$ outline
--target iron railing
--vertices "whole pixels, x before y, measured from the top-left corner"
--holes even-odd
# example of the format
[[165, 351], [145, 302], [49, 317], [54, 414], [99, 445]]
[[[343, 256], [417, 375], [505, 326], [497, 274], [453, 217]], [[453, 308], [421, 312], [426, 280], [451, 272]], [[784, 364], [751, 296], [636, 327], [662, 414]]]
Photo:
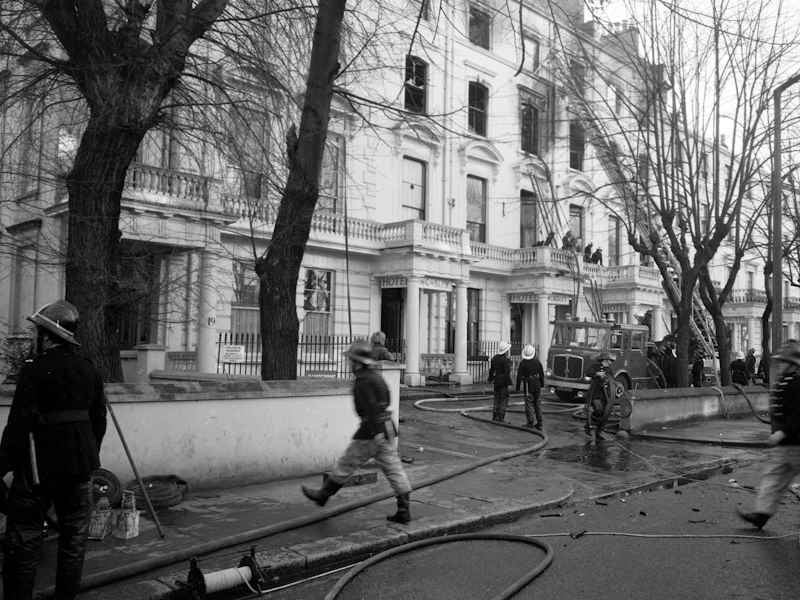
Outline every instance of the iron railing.
[[[364, 336], [318, 336], [302, 335], [298, 340], [296, 377], [320, 377], [347, 380], [352, 378], [349, 361], [344, 353], [354, 341], [365, 340]], [[232, 375], [259, 376], [261, 371], [261, 335], [256, 333], [219, 332], [217, 349], [217, 372]], [[405, 362], [405, 342], [401, 340], [387, 339], [386, 346], [397, 362]]]

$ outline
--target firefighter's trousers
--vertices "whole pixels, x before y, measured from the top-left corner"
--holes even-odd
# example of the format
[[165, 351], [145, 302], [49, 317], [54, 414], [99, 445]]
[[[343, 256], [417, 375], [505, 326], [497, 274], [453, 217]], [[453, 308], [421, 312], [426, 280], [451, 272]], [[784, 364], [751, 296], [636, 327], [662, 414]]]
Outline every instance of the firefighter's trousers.
[[342, 484], [362, 465], [370, 458], [374, 458], [388, 480], [396, 495], [406, 494], [411, 491], [411, 486], [403, 467], [396, 448], [396, 439], [381, 434], [372, 439], [353, 439], [330, 473], [330, 477], [335, 483]]
[[756, 512], [772, 515], [777, 511], [779, 503], [783, 495], [787, 491], [795, 476], [800, 475], [800, 445], [779, 445], [768, 450], [768, 458], [763, 471], [754, 507]]
[[85, 553], [91, 505], [91, 485], [89, 481], [81, 482], [63, 481], [43, 484], [34, 490], [24, 479], [15, 476], [9, 495], [4, 549], [3, 580], [3, 599], [8, 600], [30, 600], [33, 596], [35, 577], [42, 550], [44, 515], [52, 502], [55, 509], [59, 529], [55, 596], [55, 600], [73, 600], [77, 595], [80, 585]]

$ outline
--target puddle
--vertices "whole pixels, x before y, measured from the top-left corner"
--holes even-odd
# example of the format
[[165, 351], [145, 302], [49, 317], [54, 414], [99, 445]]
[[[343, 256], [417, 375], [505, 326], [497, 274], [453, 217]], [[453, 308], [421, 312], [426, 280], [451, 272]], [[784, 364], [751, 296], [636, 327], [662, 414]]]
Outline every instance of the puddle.
[[589, 467], [606, 471], [624, 472], [664, 470], [669, 471], [676, 470], [686, 463], [697, 462], [704, 458], [704, 455], [691, 453], [681, 449], [674, 451], [666, 452], [660, 447], [658, 455], [653, 455], [645, 450], [635, 448], [629, 444], [610, 441], [604, 441], [595, 445], [590, 443], [567, 446], [545, 450], [543, 454], [544, 458], [570, 463], [583, 464]]

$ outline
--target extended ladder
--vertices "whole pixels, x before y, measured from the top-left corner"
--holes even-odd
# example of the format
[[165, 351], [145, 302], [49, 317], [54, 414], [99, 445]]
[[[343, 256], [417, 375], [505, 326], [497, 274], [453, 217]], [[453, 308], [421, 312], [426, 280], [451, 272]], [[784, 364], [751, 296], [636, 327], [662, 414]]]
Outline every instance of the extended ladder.
[[[571, 101], [573, 111], [581, 121], [600, 162], [611, 182], [620, 192], [626, 213], [632, 216], [637, 233], [649, 244], [654, 244], [650, 237], [651, 227], [649, 220], [650, 210], [642, 211], [638, 205], [636, 191], [631, 185], [616, 157], [607, 135], [598, 124], [594, 114], [580, 89], [580, 83], [569, 68], [564, 63], [561, 55], [554, 53], [553, 57], [564, 77], [567, 94]], [[696, 288], [692, 295], [692, 317], [690, 321], [691, 330], [702, 346], [707, 357], [715, 357], [715, 336], [712, 322]], [[653, 249], [662, 252], [675, 272], [680, 276], [681, 270], [680, 264], [672, 252], [668, 244], [660, 243]], [[681, 292], [673, 278], [669, 277], [665, 283], [676, 298], [681, 299]]]

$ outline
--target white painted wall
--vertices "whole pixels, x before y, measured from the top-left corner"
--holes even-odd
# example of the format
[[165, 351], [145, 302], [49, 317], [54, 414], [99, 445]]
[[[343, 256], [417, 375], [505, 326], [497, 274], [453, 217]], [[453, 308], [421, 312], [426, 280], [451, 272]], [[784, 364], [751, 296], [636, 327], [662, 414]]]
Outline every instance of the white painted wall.
[[[105, 390], [141, 476], [175, 473], [187, 481], [192, 489], [215, 488], [310, 475], [329, 470], [347, 445], [358, 425], [349, 385], [331, 381], [287, 381], [263, 383], [254, 379], [206, 384], [180, 383], [147, 385], [109, 384]], [[116, 429], [109, 414], [107, 434], [101, 449], [102, 466], [114, 472], [123, 484], [134, 477]], [[380, 367], [392, 394], [391, 407], [395, 421], [398, 417], [400, 365], [388, 364]], [[13, 386], [0, 386], [0, 424], [7, 421]]]

